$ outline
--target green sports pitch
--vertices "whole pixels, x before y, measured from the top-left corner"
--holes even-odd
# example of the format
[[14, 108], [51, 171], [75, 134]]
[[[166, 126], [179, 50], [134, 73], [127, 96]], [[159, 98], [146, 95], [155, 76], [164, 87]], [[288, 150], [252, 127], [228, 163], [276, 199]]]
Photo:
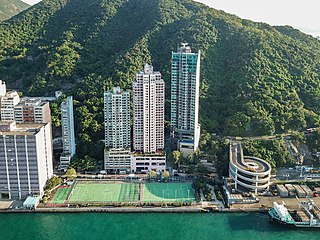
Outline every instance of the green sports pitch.
[[81, 203], [94, 202], [138, 202], [138, 184], [130, 183], [80, 183], [78, 182], [75, 186], [74, 190], [70, 198], [69, 203], [78, 203], [83, 202]]
[[52, 201], [53, 204], [61, 204], [65, 203], [66, 200], [70, 193], [72, 189], [71, 187], [65, 188], [67, 187], [60, 187], [54, 195]]
[[146, 202], [191, 202], [195, 201], [195, 196], [194, 191], [192, 187], [192, 184], [188, 183], [145, 183], [144, 186], [143, 200]]

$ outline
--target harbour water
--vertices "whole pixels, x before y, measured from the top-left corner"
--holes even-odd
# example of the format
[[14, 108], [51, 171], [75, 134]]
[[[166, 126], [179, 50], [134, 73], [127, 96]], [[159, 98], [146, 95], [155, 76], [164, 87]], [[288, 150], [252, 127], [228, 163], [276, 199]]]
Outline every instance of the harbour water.
[[275, 239], [279, 240], [290, 239], [320, 239], [320, 231], [290, 230], [270, 223], [267, 216], [254, 213], [225, 213], [221, 214], [217, 213], [195, 214], [170, 213], [162, 214], [153, 213], [147, 214], [139, 214], [83, 213], [61, 214], [46, 214], [39, 213], [35, 214], [0, 214], [0, 240], [61, 240], [104, 239], [111, 240], [115, 239], [132, 240], [138, 239], [143, 240], [151, 239], [156, 240], [185, 240], [206, 239], [214, 240], [221, 239], [244, 240], [256, 239], [254, 240]]

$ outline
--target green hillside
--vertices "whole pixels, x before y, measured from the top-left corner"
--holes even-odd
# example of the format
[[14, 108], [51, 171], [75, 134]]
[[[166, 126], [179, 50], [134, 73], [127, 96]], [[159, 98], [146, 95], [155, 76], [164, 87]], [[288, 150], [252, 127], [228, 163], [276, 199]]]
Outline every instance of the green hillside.
[[[51, 95], [57, 90], [74, 93], [78, 146], [79, 156], [89, 152], [102, 154], [96, 149], [102, 149], [97, 140], [103, 139], [103, 88], [118, 84], [123, 88], [130, 88], [136, 72], [140, 70], [144, 63], [153, 63], [155, 70], [160, 70], [166, 83], [167, 104], [165, 109], [170, 109], [170, 63], [171, 51], [175, 50], [179, 42], [189, 42], [194, 51], [202, 50], [200, 120], [203, 129], [228, 135], [240, 135], [245, 136], [278, 133], [320, 125], [320, 41], [289, 27], [275, 27], [242, 19], [188, 0], [45, 0], [18, 16], [0, 25], [0, 78], [6, 81], [9, 87], [20, 89], [26, 95]], [[168, 110], [166, 120], [170, 119]]]
[[26, 9], [30, 6], [29, 5], [19, 0], [0, 0], [0, 21], [3, 21], [8, 19]]

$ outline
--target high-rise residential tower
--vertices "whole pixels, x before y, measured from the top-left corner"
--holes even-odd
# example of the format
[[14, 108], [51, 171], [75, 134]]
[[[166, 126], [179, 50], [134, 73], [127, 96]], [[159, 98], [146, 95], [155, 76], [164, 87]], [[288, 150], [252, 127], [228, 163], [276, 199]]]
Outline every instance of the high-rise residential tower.
[[138, 172], [154, 170], [160, 171], [165, 169], [165, 155], [163, 154], [164, 144], [164, 97], [165, 85], [160, 72], [154, 71], [151, 65], [146, 64], [143, 70], [136, 75], [136, 80], [132, 83], [133, 87], [133, 146], [135, 153], [132, 162], [133, 169]]
[[104, 92], [104, 105], [105, 127], [105, 148], [119, 148], [126, 149], [130, 148], [131, 141], [130, 140], [130, 91], [121, 91], [120, 87], [114, 87], [112, 91]]
[[51, 127], [49, 123], [16, 124], [14, 121], [8, 122], [0, 122], [0, 199], [19, 199], [27, 197], [29, 195], [38, 195], [42, 196], [44, 192], [44, 188], [47, 180], [53, 176], [52, 157], [52, 150]]
[[62, 136], [63, 152], [60, 158], [60, 169], [67, 169], [70, 163], [71, 159], [75, 153], [76, 151], [75, 137], [74, 124], [73, 103], [73, 98], [72, 96], [68, 96], [66, 100], [66, 101], [61, 103], [61, 116]]
[[114, 87], [112, 90], [104, 93], [104, 100], [105, 132], [105, 169], [108, 170], [119, 171], [123, 170], [130, 171], [131, 165], [131, 157], [130, 150], [131, 146], [130, 125], [130, 91], [123, 91], [118, 87]]
[[171, 127], [175, 137], [178, 141], [179, 150], [185, 155], [192, 154], [197, 148], [199, 144], [200, 134], [200, 126], [198, 122], [199, 102], [200, 69], [200, 51], [197, 53], [192, 53], [190, 48], [187, 43], [182, 43], [176, 52], [172, 52], [171, 79]]
[[135, 151], [148, 152], [154, 152], [164, 149], [164, 87], [165, 83], [161, 77], [161, 73], [153, 70], [152, 66], [146, 64], [143, 71], [142, 71], [136, 75], [136, 79], [133, 83], [133, 120], [134, 124], [133, 129], [133, 142]]

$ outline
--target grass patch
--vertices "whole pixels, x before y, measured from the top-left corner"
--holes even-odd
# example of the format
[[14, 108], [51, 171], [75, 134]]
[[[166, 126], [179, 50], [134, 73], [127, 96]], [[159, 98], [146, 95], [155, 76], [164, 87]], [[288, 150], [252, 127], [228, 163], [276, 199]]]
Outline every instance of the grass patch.
[[61, 187], [63, 188], [58, 188], [57, 191], [54, 196], [52, 200], [52, 203], [55, 204], [63, 204], [69, 195], [71, 191], [72, 188], [71, 187], [65, 188], [67, 187]]

